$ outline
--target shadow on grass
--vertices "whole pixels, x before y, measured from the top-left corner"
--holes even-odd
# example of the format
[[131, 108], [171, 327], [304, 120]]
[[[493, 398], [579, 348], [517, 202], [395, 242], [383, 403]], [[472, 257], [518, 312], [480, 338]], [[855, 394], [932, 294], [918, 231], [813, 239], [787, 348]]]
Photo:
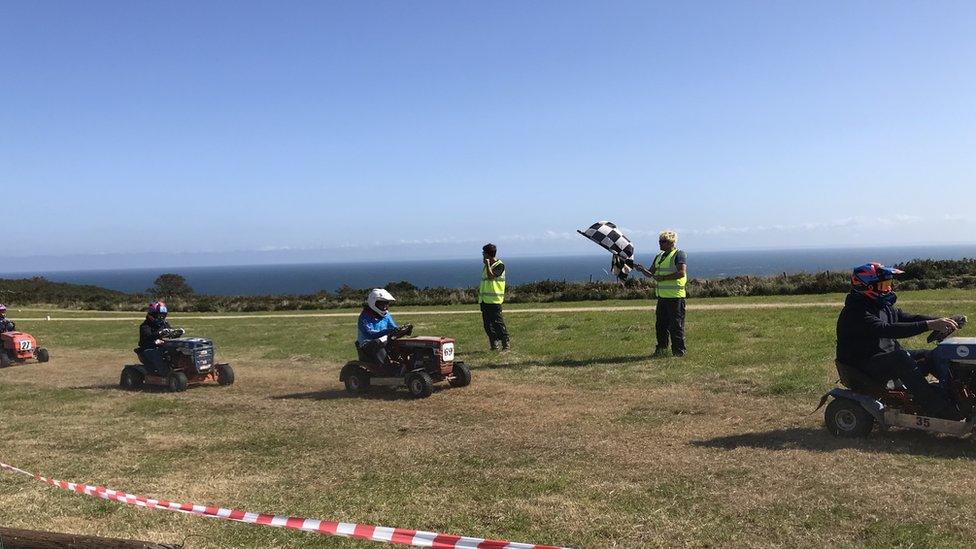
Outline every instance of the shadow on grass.
[[[169, 389], [165, 385], [145, 384], [139, 388], [131, 390], [122, 388], [118, 383], [110, 384], [95, 384], [83, 386], [73, 386], [68, 388], [74, 390], [91, 390], [114, 391], [137, 394], [138, 393], [170, 393]], [[188, 391], [209, 390], [221, 388], [220, 384], [212, 383], [191, 383], [184, 392]]]
[[111, 390], [122, 391], [118, 383], [111, 384], [105, 383], [107, 384], [97, 384], [82, 386], [75, 386], [69, 387], [69, 389], [76, 390]]
[[404, 399], [411, 399], [409, 393], [386, 388], [386, 390], [371, 387], [370, 391], [364, 394], [354, 395], [349, 393], [344, 389], [337, 389], [271, 396], [267, 398], [274, 400], [309, 400], [322, 401], [342, 399], [354, 399], [383, 400], [390, 401]]
[[846, 439], [833, 437], [823, 428], [791, 428], [719, 437], [691, 442], [695, 446], [708, 448], [729, 449], [744, 447], [772, 450], [806, 450], [820, 452], [830, 452], [852, 448], [874, 453], [915, 455], [951, 459], [976, 459], [976, 447], [970, 439], [963, 439], [911, 430], [894, 430], [883, 433], [874, 432], [866, 439]]
[[572, 368], [587, 367], [597, 365], [623, 364], [641, 362], [650, 362], [650, 357], [647, 355], [637, 355], [635, 356], [607, 357], [599, 357], [587, 359], [556, 358], [545, 360], [533, 360], [507, 363], [503, 362], [487, 362], [477, 365], [474, 369], [515, 369], [531, 367], [547, 367]]

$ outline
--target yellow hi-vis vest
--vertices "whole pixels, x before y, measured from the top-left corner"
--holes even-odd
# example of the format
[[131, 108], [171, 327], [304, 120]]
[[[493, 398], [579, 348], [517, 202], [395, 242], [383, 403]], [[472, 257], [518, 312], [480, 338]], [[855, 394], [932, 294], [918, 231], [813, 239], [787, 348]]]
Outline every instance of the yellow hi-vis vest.
[[[684, 276], [678, 279], [673, 279], [658, 281], [655, 292], [657, 297], [662, 298], [685, 298], [686, 294], [685, 287], [688, 276]], [[656, 275], [669, 275], [677, 272], [677, 268], [673, 261], [678, 250], [675, 248], [666, 254], [663, 252], [656, 256], [654, 262]]]
[[[502, 304], [504, 300], [505, 286], [505, 271], [495, 278], [488, 277], [488, 266], [483, 268], [481, 281], [479, 289], [479, 303], [498, 304]], [[491, 266], [493, 271], [498, 265], [503, 265], [502, 261], [496, 259]]]

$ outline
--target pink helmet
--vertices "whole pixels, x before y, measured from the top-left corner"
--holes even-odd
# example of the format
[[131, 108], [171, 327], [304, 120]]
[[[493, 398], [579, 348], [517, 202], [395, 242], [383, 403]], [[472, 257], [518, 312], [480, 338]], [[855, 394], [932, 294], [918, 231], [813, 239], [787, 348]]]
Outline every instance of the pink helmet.
[[7, 310], [6, 306], [2, 304], [0, 304], [0, 314], [5, 314]]
[[147, 314], [153, 316], [166, 317], [168, 310], [165, 303], [161, 301], [154, 301], [149, 304], [147, 310]]

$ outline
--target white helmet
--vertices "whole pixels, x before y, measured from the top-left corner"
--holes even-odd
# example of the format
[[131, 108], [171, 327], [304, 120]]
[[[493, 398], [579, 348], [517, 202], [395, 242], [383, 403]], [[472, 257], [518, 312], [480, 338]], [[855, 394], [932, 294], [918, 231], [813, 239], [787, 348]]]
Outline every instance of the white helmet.
[[[368, 307], [381, 316], [385, 316], [390, 302], [396, 301], [395, 299], [389, 292], [384, 289], [372, 289], [367, 298], [366, 303]], [[385, 306], [381, 308], [376, 304], [385, 302]]]

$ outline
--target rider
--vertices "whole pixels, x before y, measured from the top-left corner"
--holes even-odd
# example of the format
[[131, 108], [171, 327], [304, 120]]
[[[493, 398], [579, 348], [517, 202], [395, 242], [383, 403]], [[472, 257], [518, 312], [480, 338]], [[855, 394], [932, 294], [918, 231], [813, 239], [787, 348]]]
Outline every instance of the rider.
[[6, 318], [6, 313], [7, 309], [5, 305], [0, 304], [0, 333], [15, 331], [15, 323], [12, 321]]
[[165, 320], [168, 312], [166, 305], [163, 301], [153, 301], [148, 305], [146, 318], [139, 328], [139, 343], [138, 352], [143, 363], [147, 366], [157, 375], [164, 377], [169, 374], [169, 367], [159, 346], [164, 343], [159, 334], [162, 330], [171, 328], [170, 324]]
[[391, 335], [395, 335], [403, 330], [395, 322], [392, 316], [388, 311], [390, 305], [395, 299], [386, 289], [373, 289], [369, 293], [358, 320], [358, 334], [356, 346], [365, 356], [369, 361], [379, 364], [386, 364], [388, 354], [386, 345]]
[[926, 380], [929, 370], [926, 364], [927, 350], [904, 350], [897, 340], [918, 335], [928, 331], [951, 332], [959, 327], [953, 319], [909, 314], [894, 306], [896, 295], [893, 289], [893, 278], [904, 271], [877, 263], [868, 263], [854, 268], [851, 281], [852, 287], [837, 321], [837, 361], [860, 370], [879, 381], [898, 379], [904, 384], [920, 407], [933, 416], [960, 420], [958, 412], [949, 398]]

